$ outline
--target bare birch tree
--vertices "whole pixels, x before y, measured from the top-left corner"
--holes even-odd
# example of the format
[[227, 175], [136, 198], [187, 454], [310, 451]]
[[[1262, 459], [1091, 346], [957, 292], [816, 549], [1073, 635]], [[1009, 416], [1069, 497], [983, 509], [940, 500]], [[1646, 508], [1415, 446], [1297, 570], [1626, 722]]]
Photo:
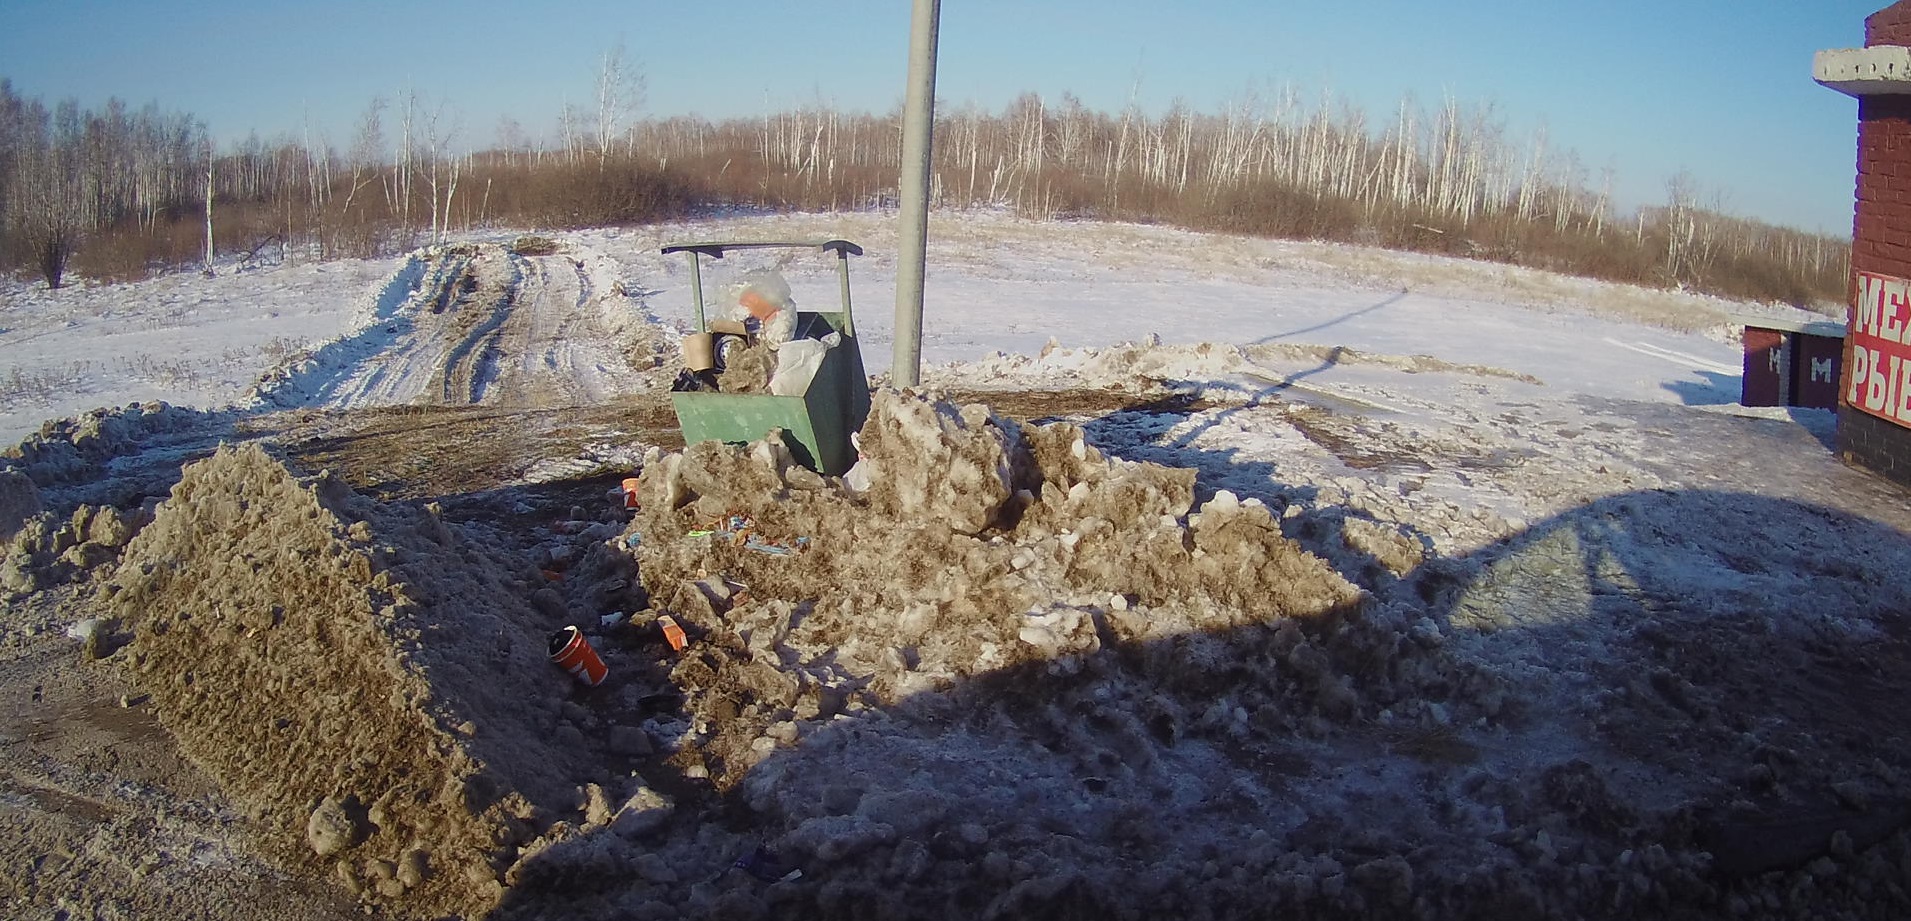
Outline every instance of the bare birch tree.
[[628, 124], [642, 103], [643, 79], [639, 70], [627, 60], [624, 44], [620, 41], [603, 55], [595, 86], [596, 116], [594, 125], [596, 150], [600, 169], [604, 166], [617, 142], [625, 137], [629, 130]]
[[431, 218], [431, 243], [442, 243], [448, 229], [451, 203], [462, 171], [459, 159], [450, 150], [461, 130], [461, 119], [442, 101], [425, 115], [422, 121], [423, 161], [421, 165], [430, 198]]

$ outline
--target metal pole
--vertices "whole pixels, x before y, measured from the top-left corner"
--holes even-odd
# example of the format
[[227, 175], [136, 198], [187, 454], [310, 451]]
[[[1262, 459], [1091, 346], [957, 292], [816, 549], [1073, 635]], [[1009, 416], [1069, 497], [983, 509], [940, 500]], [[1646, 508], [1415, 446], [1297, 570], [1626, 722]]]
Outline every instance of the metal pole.
[[708, 331], [705, 315], [705, 308], [702, 290], [700, 267], [700, 255], [695, 249], [685, 251], [689, 261], [691, 289], [694, 311], [696, 329], [699, 333]]
[[929, 200], [932, 177], [934, 91], [940, 0], [914, 0], [907, 88], [904, 114], [896, 314], [891, 379], [896, 387], [913, 387], [920, 383], [921, 329]]

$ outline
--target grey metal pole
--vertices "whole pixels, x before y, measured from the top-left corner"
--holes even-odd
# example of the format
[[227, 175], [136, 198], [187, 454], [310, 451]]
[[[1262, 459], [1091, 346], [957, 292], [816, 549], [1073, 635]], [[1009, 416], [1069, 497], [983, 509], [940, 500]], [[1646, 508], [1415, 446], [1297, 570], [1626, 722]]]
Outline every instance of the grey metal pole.
[[694, 311], [696, 329], [699, 333], [708, 331], [705, 315], [705, 307], [702, 290], [699, 253], [693, 249], [686, 252], [689, 261], [691, 289]]
[[934, 89], [939, 21], [939, 0], [914, 0], [903, 132], [895, 332], [891, 378], [896, 387], [913, 387], [920, 383], [921, 331], [929, 198], [932, 179]]

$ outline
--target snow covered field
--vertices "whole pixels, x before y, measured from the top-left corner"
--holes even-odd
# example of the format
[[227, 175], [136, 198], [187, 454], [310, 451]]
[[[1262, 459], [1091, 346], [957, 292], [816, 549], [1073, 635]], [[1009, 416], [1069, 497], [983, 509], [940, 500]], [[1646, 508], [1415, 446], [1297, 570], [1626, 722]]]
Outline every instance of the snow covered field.
[[[926, 489], [936, 511], [877, 493], [867, 512], [812, 482], [741, 458], [648, 456], [644, 517], [547, 510], [629, 472], [654, 444], [677, 333], [689, 327], [687, 268], [664, 243], [727, 239], [851, 239], [868, 252], [850, 265], [864, 362], [879, 376], [890, 364], [895, 230], [883, 215], [744, 216], [657, 227], [548, 234], [555, 249], [501, 234], [388, 261], [288, 265], [53, 292], [16, 283], [0, 292], [0, 442], [94, 407], [157, 399], [218, 414], [140, 411], [48, 426], [14, 453], [47, 509], [151, 503], [214, 441], [256, 440], [375, 494], [440, 501], [471, 552], [451, 555], [401, 513], [273, 485], [272, 499], [357, 521], [388, 548], [365, 552], [428, 589], [427, 611], [523, 608], [539, 617], [596, 617], [639, 581], [705, 636], [707, 653], [659, 671], [612, 626], [594, 632], [621, 683], [596, 700], [539, 703], [549, 668], [501, 639], [522, 625], [471, 619], [434, 649], [405, 646], [410, 613], [375, 617], [437, 696], [490, 713], [470, 743], [529, 803], [498, 916], [753, 916], [775, 908], [876, 916], [1133, 914], [1173, 904], [1185, 916], [1239, 917], [1255, 904], [1332, 916], [1898, 916], [1908, 909], [1910, 635], [1911, 508], [1901, 490], [1833, 459], [1830, 412], [1739, 408], [1736, 314], [1806, 317], [1790, 309], [1616, 286], [1490, 264], [1333, 245], [1238, 239], [1133, 225], [1037, 224], [985, 213], [934, 220], [924, 332], [925, 386], [1057, 427], [997, 438], [984, 415], [884, 396], [879, 474]], [[87, 607], [85, 567], [37, 558], [64, 533], [56, 520], [9, 549], [6, 687], [17, 690], [56, 670], [57, 632]], [[696, 515], [744, 511], [846, 548], [814, 555], [808, 573], [695, 545]], [[416, 845], [399, 840], [380, 867], [338, 864], [350, 890], [396, 916], [493, 897], [420, 870], [399, 881]], [[199, 557], [234, 521], [161, 506], [166, 545], [122, 535], [121, 600], [160, 591], [135, 576]], [[157, 807], [86, 772], [9, 760], [13, 783], [139, 811]], [[625, 758], [660, 758], [608, 773], [558, 752], [496, 749], [490, 721]], [[191, 697], [167, 686], [157, 705], [196, 763], [248, 776], [197, 741], [229, 731], [176, 713]], [[199, 475], [208, 496], [287, 478], [265, 458], [233, 455]], [[779, 264], [805, 308], [835, 303], [832, 268], [798, 259]], [[760, 844], [779, 850], [767, 880], [692, 882]], [[564, 577], [534, 594], [479, 560], [521, 558]], [[508, 659], [496, 688], [468, 687], [453, 653]], [[312, 804], [292, 792], [256, 817], [303, 826]], [[143, 890], [188, 889], [193, 871], [168, 856]], [[706, 291], [769, 258], [742, 254], [705, 275]], [[774, 488], [715, 497], [714, 470]], [[0, 798], [37, 835], [36, 807]], [[941, 521], [998, 521], [979, 535]], [[216, 593], [166, 605], [223, 605]], [[244, 555], [273, 574], [273, 551]], [[37, 882], [55, 892], [84, 873]]]
[[[1538, 377], [1537, 393], [1712, 405], [1735, 400], [1738, 353], [1726, 313], [1803, 313], [1565, 278], [1512, 267], [1335, 245], [1235, 239], [1138, 226], [1038, 224], [984, 215], [940, 217], [932, 230], [924, 363], [970, 362], [992, 353], [1035, 356], [1051, 338], [1070, 348], [1158, 338], [1165, 344], [1326, 345], [1392, 356], [1422, 355]], [[404, 263], [394, 259], [275, 265], [206, 278], [188, 272], [130, 285], [76, 286], [52, 293], [39, 284], [8, 282], [0, 301], [0, 386], [7, 389], [0, 439], [17, 439], [49, 418], [152, 398], [205, 409], [245, 400], [254, 381], [294, 351], [350, 335], [376, 348], [379, 284]], [[571, 248], [567, 257], [524, 261], [573, 268], [576, 278], [542, 269], [535, 295], [561, 306], [591, 302], [687, 328], [689, 291], [681, 258], [658, 255], [662, 243], [736, 235], [800, 239], [839, 237], [863, 244], [871, 255], [852, 262], [867, 365], [877, 374], [889, 366], [893, 321], [893, 222], [876, 215], [771, 217], [558, 235]], [[836, 300], [826, 263], [811, 265], [815, 295], [798, 287], [798, 303]], [[1310, 376], [1308, 383], [1331, 388], [1351, 369], [1329, 366]]]

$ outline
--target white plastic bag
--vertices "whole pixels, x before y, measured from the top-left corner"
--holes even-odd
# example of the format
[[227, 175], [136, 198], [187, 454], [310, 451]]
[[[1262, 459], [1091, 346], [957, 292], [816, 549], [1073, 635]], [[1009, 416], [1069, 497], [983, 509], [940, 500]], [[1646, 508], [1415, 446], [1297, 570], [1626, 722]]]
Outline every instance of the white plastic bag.
[[776, 369], [769, 380], [769, 389], [772, 394], [786, 396], [801, 396], [807, 391], [828, 351], [842, 342], [840, 334], [832, 332], [821, 339], [793, 339], [784, 343], [777, 350]]
[[843, 476], [844, 486], [854, 495], [862, 495], [867, 493], [873, 484], [874, 475], [870, 462], [861, 454], [860, 434], [853, 431], [850, 435], [851, 444], [857, 455], [857, 461]]

